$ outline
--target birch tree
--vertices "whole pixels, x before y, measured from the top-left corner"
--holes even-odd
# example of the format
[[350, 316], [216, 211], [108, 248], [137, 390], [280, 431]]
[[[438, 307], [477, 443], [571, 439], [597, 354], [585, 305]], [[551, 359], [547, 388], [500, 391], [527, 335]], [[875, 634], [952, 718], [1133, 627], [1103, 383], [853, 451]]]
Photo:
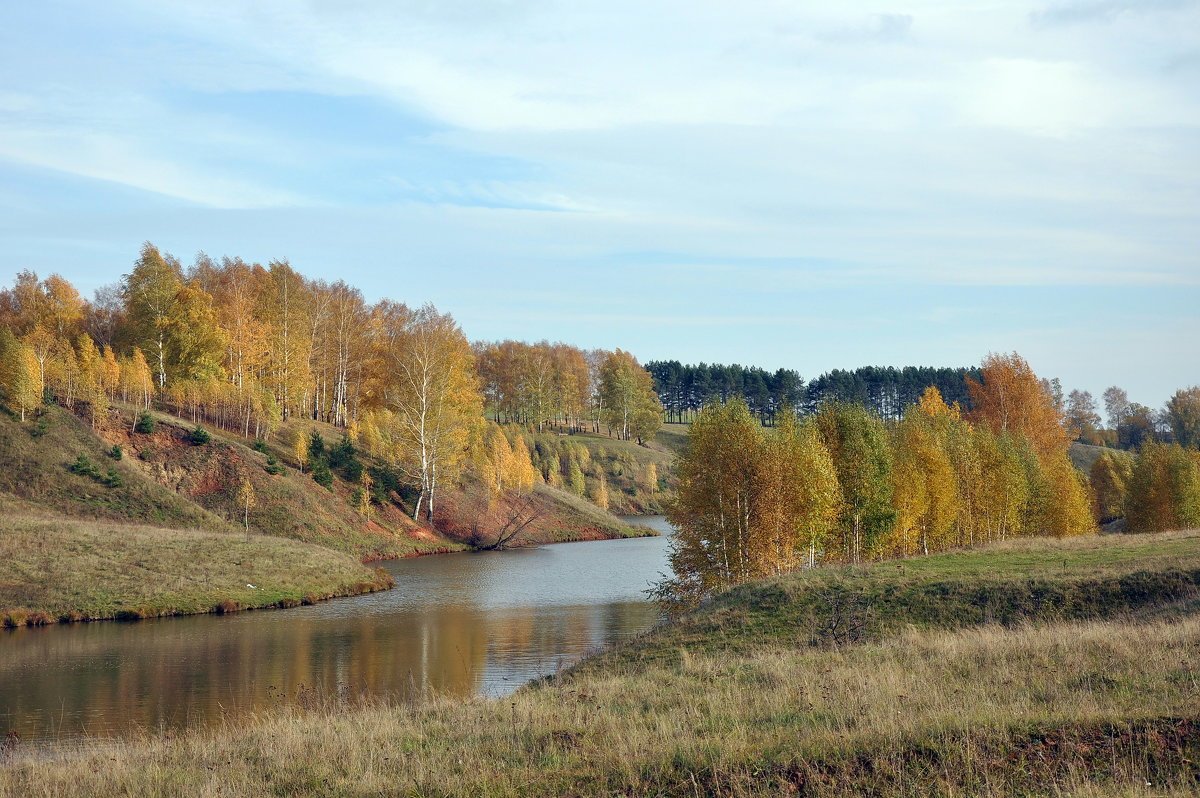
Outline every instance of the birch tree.
[[389, 457], [418, 489], [412, 517], [433, 522], [438, 486], [454, 481], [459, 476], [473, 431], [482, 420], [482, 401], [474, 372], [472, 351], [460, 328], [448, 314], [440, 314], [429, 304], [414, 312], [401, 303], [383, 302], [375, 309], [376, 363], [373, 371], [378, 380], [378, 399], [384, 411], [375, 422]]

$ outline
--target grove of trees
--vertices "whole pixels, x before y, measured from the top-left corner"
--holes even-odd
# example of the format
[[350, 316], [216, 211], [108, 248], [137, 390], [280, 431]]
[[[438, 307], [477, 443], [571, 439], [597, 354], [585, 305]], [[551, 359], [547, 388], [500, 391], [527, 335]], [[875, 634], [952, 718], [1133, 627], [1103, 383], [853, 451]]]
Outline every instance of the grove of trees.
[[683, 365], [678, 361], [650, 361], [645, 368], [653, 375], [655, 388], [664, 406], [667, 422], [684, 422], [693, 418], [711, 400], [725, 402], [734, 397], [743, 398], [751, 412], [765, 424], [773, 424], [780, 409], [787, 406], [803, 414], [812, 414], [824, 403], [835, 400], [865, 406], [882, 418], [899, 420], [907, 407], [917, 402], [927, 386], [937, 387], [946, 401], [970, 408], [967, 380], [980, 376], [976, 368], [890, 367], [864, 367], [852, 370], [833, 370], [816, 378], [806, 385], [797, 371], [781, 368], [772, 373], [757, 367], [714, 364]]
[[[29, 270], [18, 274], [11, 288], [0, 289], [0, 392], [6, 405], [22, 420], [48, 400], [64, 405], [100, 426], [110, 422], [110, 406], [120, 402], [138, 413], [153, 406], [254, 439], [269, 437], [290, 419], [310, 419], [338, 426], [362, 449], [386, 461], [415, 492], [413, 516], [432, 519], [439, 489], [458, 481], [465, 468], [489, 464], [489, 484], [500, 490], [527, 490], [536, 472], [525, 444], [514, 440], [504, 452], [491, 422], [485, 422], [485, 406], [495, 419], [540, 428], [552, 422], [576, 429], [605, 427], [612, 436], [645, 442], [661, 424], [662, 414], [650, 377], [631, 354], [619, 350], [586, 352], [563, 344], [471, 344], [455, 321], [430, 306], [414, 308], [387, 299], [368, 306], [359, 290], [344, 283], [307, 279], [282, 259], [263, 266], [232, 257], [216, 261], [201, 253], [188, 268], [147, 242], [127, 275], [87, 300], [57, 274], [42, 280]], [[295, 464], [303, 470], [311, 455], [304, 441], [296, 438]]]
[[657, 587], [659, 597], [678, 606], [688, 606], [709, 591], [809, 563], [848, 562], [937, 551], [968, 544], [1029, 535], [1073, 536], [1093, 533], [1096, 528], [1086, 481], [1068, 460], [1068, 438], [1061, 417], [1053, 415], [1054, 398], [1019, 355], [989, 356], [968, 386], [973, 409], [965, 415], [957, 404], [947, 404], [936, 387], [930, 386], [897, 423], [889, 423], [861, 404], [828, 400], [801, 423], [790, 411], [774, 429], [764, 427], [741, 398], [707, 404], [693, 425], [679, 465], [679, 495], [669, 518], [679, 531], [669, 554], [675, 575]]

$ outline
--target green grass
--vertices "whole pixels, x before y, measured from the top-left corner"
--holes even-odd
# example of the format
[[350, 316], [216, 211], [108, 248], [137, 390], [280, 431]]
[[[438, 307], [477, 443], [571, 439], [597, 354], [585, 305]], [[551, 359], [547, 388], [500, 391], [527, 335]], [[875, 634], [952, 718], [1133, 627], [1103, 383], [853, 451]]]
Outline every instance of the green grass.
[[103, 521], [88, 521], [6, 512], [0, 518], [0, 625], [13, 626], [69, 620], [129, 619], [277, 606], [292, 606], [336, 596], [368, 592], [391, 586], [390, 578], [360, 564], [351, 556], [308, 544], [265, 536], [149, 527]]
[[957, 628], [975, 625], [1110, 618], [1195, 596], [1200, 590], [1200, 530], [1139, 536], [1107, 536], [1067, 539], [1021, 539], [966, 550], [904, 560], [816, 569], [737, 587], [715, 597], [708, 605], [644, 639], [589, 661], [584, 667], [607, 667], [614, 659], [640, 662], [679, 658], [681, 650], [741, 651], [764, 645], [819, 645], [852, 643], [880, 638], [910, 626], [921, 628]]

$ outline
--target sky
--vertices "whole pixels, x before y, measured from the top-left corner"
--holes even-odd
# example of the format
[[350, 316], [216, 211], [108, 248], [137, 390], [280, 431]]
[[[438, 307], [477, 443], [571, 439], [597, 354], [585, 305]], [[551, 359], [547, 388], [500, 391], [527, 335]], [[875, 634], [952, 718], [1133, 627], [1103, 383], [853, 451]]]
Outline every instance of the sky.
[[451, 312], [471, 339], [561, 340], [585, 347], [624, 348], [641, 358], [795, 368], [805, 377], [866, 365], [971, 365], [990, 352], [1019, 351], [1041, 375], [1096, 394], [1117, 383], [1136, 401], [1158, 408], [1177, 389], [1200, 383], [1200, 2], [1189, 0], [922, 0], [886, 2], [535, 0], [255, 0], [58, 2], [0, 3], [0, 282], [25, 269], [68, 277], [85, 295], [128, 272], [144, 240], [190, 263], [200, 251], [261, 262], [285, 258], [307, 277], [347, 280], [372, 301], [385, 297]]

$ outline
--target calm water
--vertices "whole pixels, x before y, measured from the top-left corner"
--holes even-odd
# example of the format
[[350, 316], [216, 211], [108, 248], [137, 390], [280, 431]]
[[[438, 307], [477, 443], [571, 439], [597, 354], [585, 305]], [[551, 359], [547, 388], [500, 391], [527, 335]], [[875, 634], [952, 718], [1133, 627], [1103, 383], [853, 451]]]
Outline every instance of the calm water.
[[[428, 557], [385, 563], [398, 582], [394, 590], [293, 609], [122, 623], [107, 622], [0, 632], [0, 736], [14, 728], [25, 741], [68, 741], [83, 735], [110, 737], [135, 729], [179, 728], [293, 701], [305, 690], [365, 692], [403, 698], [435, 693], [501, 695], [573, 661], [591, 650], [651, 626], [658, 616], [641, 592], [666, 569], [666, 535], [654, 538], [554, 545], [534, 549]], [[636, 520], [668, 531], [662, 518]]]

